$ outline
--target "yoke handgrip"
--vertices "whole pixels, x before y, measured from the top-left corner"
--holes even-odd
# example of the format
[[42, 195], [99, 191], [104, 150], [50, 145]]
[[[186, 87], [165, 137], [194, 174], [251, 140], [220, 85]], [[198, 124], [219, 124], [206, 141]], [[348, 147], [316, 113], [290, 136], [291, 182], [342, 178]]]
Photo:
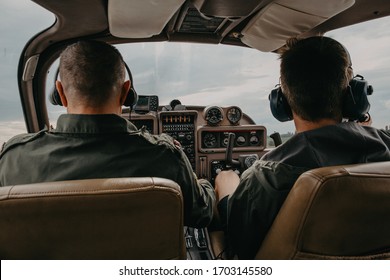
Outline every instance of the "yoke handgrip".
[[240, 162], [232, 158], [233, 149], [235, 141], [235, 134], [230, 132], [229, 134], [228, 132], [228, 140], [227, 144], [225, 157], [226, 163], [226, 169], [230, 169], [234, 167], [235, 166], [240, 166]]

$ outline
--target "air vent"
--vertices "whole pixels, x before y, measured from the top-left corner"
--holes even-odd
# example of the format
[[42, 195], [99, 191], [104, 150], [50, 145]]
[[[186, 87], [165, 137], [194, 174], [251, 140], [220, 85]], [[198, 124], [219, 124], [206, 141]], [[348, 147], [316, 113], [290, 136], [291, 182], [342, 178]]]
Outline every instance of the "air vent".
[[180, 27], [179, 32], [184, 33], [201, 33], [212, 34], [216, 33], [219, 29], [224, 20], [223, 18], [213, 18], [207, 19], [203, 16], [194, 8], [189, 8]]

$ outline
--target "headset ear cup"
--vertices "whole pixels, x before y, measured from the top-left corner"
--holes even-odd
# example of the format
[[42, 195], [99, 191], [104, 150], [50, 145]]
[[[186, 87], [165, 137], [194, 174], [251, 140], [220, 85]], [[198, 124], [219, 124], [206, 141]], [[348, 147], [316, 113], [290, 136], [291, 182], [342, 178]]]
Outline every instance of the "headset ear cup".
[[131, 71], [126, 62], [124, 62], [126, 70], [128, 74], [130, 81], [131, 84], [130, 87], [128, 94], [123, 105], [131, 108], [137, 103], [138, 99], [138, 95], [134, 87], [134, 84], [132, 75]]
[[282, 91], [280, 86], [276, 87], [278, 88], [273, 89], [269, 95], [270, 107], [272, 113], [275, 118], [281, 122], [289, 121], [293, 119], [292, 116], [292, 112], [290, 107]]
[[51, 104], [56, 105], [63, 106], [60, 96], [55, 86], [54, 87], [51, 92], [49, 96], [49, 100]]
[[63, 106], [61, 99], [56, 87], [56, 82], [58, 78], [59, 74], [59, 68], [57, 68], [54, 78], [54, 84], [52, 89], [48, 97], [49, 100], [51, 104], [56, 105]]
[[[138, 100], [138, 96], [135, 90], [132, 85], [131, 84], [131, 86], [128, 93], [124, 103], [123, 105], [128, 107], [132, 107], [136, 104]], [[132, 82], [130, 83], [132, 84]]]
[[343, 101], [343, 118], [348, 119], [352, 121], [362, 121], [366, 118], [367, 112], [368, 114], [370, 108], [370, 104], [368, 100], [367, 95], [371, 95], [373, 90], [372, 88], [362, 76], [358, 75], [352, 79], [349, 84], [347, 90], [345, 97]]

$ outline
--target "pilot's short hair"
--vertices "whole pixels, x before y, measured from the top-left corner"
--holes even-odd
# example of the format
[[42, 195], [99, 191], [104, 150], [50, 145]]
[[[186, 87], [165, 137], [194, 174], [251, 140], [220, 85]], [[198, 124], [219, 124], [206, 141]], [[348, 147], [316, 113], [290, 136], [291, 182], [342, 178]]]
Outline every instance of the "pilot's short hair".
[[66, 92], [73, 94], [77, 94], [76, 98], [83, 102], [87, 102], [91, 106], [98, 106], [104, 103], [110, 96], [116, 87], [122, 87], [125, 77], [125, 67], [123, 59], [118, 50], [113, 46], [103, 42], [95, 41], [86, 41], [79, 41], [67, 47], [60, 56], [60, 78]]
[[343, 45], [333, 39], [328, 37], [319, 36], [300, 40], [296, 39], [292, 39], [288, 40], [285, 50], [280, 55], [281, 63], [280, 72], [282, 89], [292, 110], [301, 118], [308, 121], [316, 121], [325, 118], [334, 119], [340, 121], [342, 117], [342, 100], [347, 88], [349, 81], [352, 77], [351, 62], [348, 52]]

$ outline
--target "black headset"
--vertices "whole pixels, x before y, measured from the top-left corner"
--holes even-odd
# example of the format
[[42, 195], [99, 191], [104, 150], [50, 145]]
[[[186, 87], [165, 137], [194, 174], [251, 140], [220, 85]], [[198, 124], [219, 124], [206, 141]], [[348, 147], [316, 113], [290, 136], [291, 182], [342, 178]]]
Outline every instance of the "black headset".
[[[138, 96], [135, 90], [132, 75], [130, 69], [126, 63], [124, 62], [125, 67], [129, 77], [130, 83], [131, 83], [130, 88], [124, 103], [123, 105], [131, 108], [136, 104], [138, 100]], [[60, 96], [56, 88], [55, 83], [58, 78], [59, 74], [59, 68], [57, 68], [57, 69], [54, 81], [54, 87], [50, 94], [48, 98], [51, 103], [51, 104], [56, 105], [63, 106]]]
[[[360, 75], [356, 75], [349, 83], [343, 102], [342, 117], [351, 121], [365, 121], [370, 108], [370, 104], [368, 100], [367, 96], [373, 94], [373, 87]], [[272, 114], [275, 118], [281, 122], [289, 121], [293, 119], [291, 109], [284, 94], [279, 84], [275, 89], [273, 89], [269, 95], [270, 107]]]
[[[367, 120], [368, 113], [370, 108], [370, 104], [366, 95], [371, 95], [373, 92], [373, 87], [360, 75], [355, 75], [349, 83], [346, 94], [344, 96], [342, 112], [342, 117], [351, 121], [359, 121], [361, 122]], [[270, 107], [272, 114], [276, 119], [282, 122], [288, 121], [293, 119], [292, 112], [290, 107], [280, 85], [277, 85], [271, 92], [269, 95]], [[350, 55], [347, 49], [341, 44], [348, 56], [351, 65], [352, 65]]]

